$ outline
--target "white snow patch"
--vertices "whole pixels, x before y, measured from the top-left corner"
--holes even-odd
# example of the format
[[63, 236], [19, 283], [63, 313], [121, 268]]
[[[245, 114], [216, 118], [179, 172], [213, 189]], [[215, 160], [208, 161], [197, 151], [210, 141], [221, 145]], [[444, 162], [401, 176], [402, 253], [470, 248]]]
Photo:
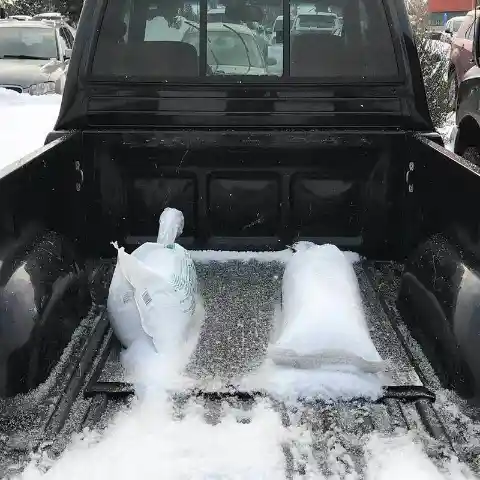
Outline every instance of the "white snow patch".
[[[223, 263], [234, 261], [246, 262], [253, 261], [261, 263], [277, 262], [280, 263], [287, 263], [294, 253], [291, 249], [286, 249], [279, 251], [265, 251], [261, 252], [243, 251], [226, 251], [204, 250], [206, 251], [194, 250], [190, 251], [190, 255], [195, 262], [202, 263], [216, 262]], [[362, 260], [358, 253], [347, 251], [342, 252], [351, 263], [357, 263]]]
[[43, 146], [48, 133], [52, 131], [58, 116], [61, 100], [61, 95], [32, 96], [27, 94], [20, 94], [0, 87], [0, 144], [1, 148], [0, 159], [0, 169], [17, 161]]
[[[23, 480], [47, 479], [72, 480], [138, 479], [159, 478], [171, 480], [196, 479], [200, 480], [267, 479], [276, 480], [285, 478], [285, 460], [281, 446], [287, 438], [287, 433], [281, 423], [280, 416], [264, 402], [258, 402], [249, 413], [224, 406], [221, 422], [215, 425], [207, 423], [204, 417], [204, 407], [192, 401], [187, 407], [183, 419], [175, 418], [172, 404], [161, 398], [152, 398], [148, 401], [139, 402], [130, 409], [118, 415], [103, 435], [95, 432], [86, 431], [79, 435], [46, 474], [42, 476], [42, 468], [52, 463], [47, 459], [43, 459], [37, 464], [31, 463], [23, 474]], [[239, 423], [237, 419], [249, 418], [249, 422]]]
[[442, 463], [441, 469], [437, 467], [427, 456], [413, 434], [388, 437], [373, 435], [367, 445], [366, 452], [367, 467], [366, 480], [402, 480], [406, 479], [423, 480], [474, 480], [474, 476], [465, 465], [460, 464], [456, 458], [452, 458]]

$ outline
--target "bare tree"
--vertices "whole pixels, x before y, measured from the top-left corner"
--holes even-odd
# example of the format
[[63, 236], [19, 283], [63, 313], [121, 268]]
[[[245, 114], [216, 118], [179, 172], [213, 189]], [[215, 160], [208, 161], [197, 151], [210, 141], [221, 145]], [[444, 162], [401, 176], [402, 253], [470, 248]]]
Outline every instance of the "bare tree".
[[426, 0], [408, 0], [406, 4], [409, 15], [419, 56], [422, 69], [428, 103], [433, 122], [438, 127], [442, 126], [445, 122], [450, 109], [449, 92], [447, 75], [448, 67], [448, 53], [449, 49], [448, 45], [439, 41], [431, 40], [428, 34], [429, 22], [429, 14]]

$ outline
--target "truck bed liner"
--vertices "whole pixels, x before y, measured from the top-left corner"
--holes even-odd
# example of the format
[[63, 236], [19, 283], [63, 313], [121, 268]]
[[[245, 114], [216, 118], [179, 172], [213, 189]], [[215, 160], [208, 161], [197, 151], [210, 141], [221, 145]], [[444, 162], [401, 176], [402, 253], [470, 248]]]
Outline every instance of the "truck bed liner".
[[[1, 443], [6, 444], [0, 450], [8, 453], [0, 465], [20, 459], [32, 449], [38, 449], [50, 440], [46, 448], [53, 453], [61, 453], [72, 433], [87, 427], [101, 428], [107, 425], [112, 416], [130, 402], [133, 390], [125, 380], [119, 357], [120, 347], [109, 326], [105, 310], [107, 287], [115, 264], [110, 260], [98, 268], [95, 282], [97, 286], [96, 298], [99, 304], [93, 307], [90, 319], [82, 324], [83, 333], [72, 340], [78, 343], [63, 361], [68, 362], [69, 368], [58, 366], [54, 380], [23, 400], [0, 403]], [[193, 373], [204, 375], [216, 374], [227, 377], [245, 373], [261, 363], [269, 338], [275, 306], [280, 301], [282, 262], [232, 261], [197, 263], [197, 270], [207, 314], [204, 329], [190, 368]], [[447, 431], [432, 399], [420, 389], [420, 396], [404, 395], [408, 388], [397, 395], [389, 395], [375, 403], [361, 400], [331, 404], [303, 401], [301, 422], [305, 422], [316, 439], [314, 443], [319, 450], [315, 455], [321, 464], [321, 450], [326, 447], [332, 432], [343, 432], [340, 439], [347, 451], [355, 452], [361, 439], [373, 431], [391, 433], [397, 428], [413, 430], [435, 445], [452, 448], [451, 433]], [[399, 387], [426, 387], [437, 389], [440, 385], [429, 365], [405, 327], [394, 305], [394, 301], [400, 278], [401, 266], [391, 262], [360, 261], [355, 267], [373, 340], [381, 355], [387, 363], [392, 385]], [[225, 400], [225, 396], [195, 394], [203, 398], [208, 408], [215, 410], [214, 405]], [[295, 417], [287, 405], [272, 401], [287, 423]], [[234, 394], [226, 397], [241, 402], [252, 402], [254, 397]], [[359, 456], [354, 462], [361, 469], [361, 460]]]

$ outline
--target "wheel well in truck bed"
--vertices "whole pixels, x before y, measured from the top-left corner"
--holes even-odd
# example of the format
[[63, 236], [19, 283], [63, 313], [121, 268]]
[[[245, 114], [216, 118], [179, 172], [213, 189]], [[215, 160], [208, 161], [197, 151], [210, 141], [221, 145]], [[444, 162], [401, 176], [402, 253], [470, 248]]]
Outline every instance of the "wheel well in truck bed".
[[458, 137], [456, 141], [455, 150], [460, 155], [464, 153], [465, 149], [472, 146], [477, 148], [480, 147], [480, 127], [477, 121], [471, 116], [466, 116], [461, 122], [459, 126], [459, 130]]
[[79, 259], [75, 254], [72, 245], [59, 235], [51, 231], [39, 230], [32, 225], [26, 228], [18, 238], [9, 242], [3, 242], [0, 255], [0, 344], [1, 348], [0, 361], [0, 397], [9, 396], [30, 391], [46, 379], [60, 358], [80, 320], [90, 308], [90, 298], [86, 277]]

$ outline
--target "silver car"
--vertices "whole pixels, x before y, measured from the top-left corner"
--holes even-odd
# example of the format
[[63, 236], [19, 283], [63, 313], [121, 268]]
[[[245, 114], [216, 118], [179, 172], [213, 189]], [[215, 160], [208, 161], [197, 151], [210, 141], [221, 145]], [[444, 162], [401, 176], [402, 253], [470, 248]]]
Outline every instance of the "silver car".
[[63, 92], [69, 61], [74, 40], [73, 32], [61, 22], [35, 21], [19, 22], [14, 20], [0, 22], [0, 86], [21, 93], [28, 93], [32, 95], [40, 95]]

